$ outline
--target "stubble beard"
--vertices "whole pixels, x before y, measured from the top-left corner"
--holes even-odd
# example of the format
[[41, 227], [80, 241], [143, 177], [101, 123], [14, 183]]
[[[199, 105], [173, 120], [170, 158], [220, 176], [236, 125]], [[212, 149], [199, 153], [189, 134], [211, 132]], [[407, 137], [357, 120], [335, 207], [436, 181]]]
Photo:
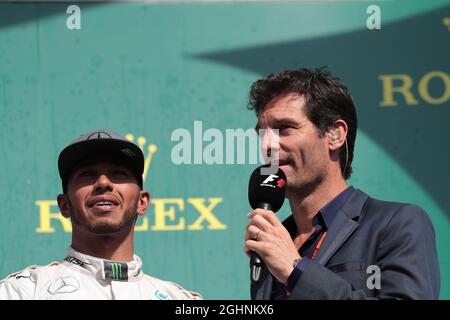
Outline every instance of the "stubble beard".
[[305, 172], [299, 173], [295, 172], [293, 177], [291, 179], [287, 178], [288, 182], [287, 191], [286, 197], [290, 199], [302, 199], [306, 198], [315, 191], [316, 188], [323, 182], [325, 178], [321, 167], [317, 165], [309, 168], [311, 168], [306, 174]]
[[80, 210], [76, 209], [71, 205], [72, 210], [71, 215], [71, 220], [73, 225], [94, 234], [103, 235], [112, 235], [124, 230], [130, 230], [136, 221], [137, 219], [137, 211], [138, 201], [135, 201], [133, 206], [125, 210], [122, 218], [119, 223], [113, 223], [108, 221], [104, 221], [89, 223], [80, 212]]

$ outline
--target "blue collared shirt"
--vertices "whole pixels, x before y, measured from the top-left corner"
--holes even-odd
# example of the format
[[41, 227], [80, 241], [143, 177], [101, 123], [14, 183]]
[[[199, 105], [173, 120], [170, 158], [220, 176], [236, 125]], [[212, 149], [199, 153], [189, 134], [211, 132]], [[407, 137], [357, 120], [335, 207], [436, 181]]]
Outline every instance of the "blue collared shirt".
[[[292, 272], [288, 279], [287, 288], [286, 288], [290, 293], [294, 288], [311, 259], [311, 257], [323, 233], [330, 228], [337, 214], [354, 191], [355, 189], [351, 186], [350, 186], [342, 192], [321, 209], [318, 212], [313, 219], [312, 223], [315, 230], [314, 232], [300, 248], [299, 253], [302, 258]], [[272, 292], [272, 298], [276, 299], [285, 298], [284, 286], [282, 284], [275, 280]], [[285, 222], [284, 224], [293, 239], [297, 234], [297, 228], [292, 214]]]

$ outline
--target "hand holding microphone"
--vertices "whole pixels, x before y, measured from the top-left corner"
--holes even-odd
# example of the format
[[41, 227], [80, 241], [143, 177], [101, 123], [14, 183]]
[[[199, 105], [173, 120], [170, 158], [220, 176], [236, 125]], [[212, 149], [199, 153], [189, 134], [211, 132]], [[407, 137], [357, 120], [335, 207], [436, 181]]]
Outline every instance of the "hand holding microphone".
[[[252, 208], [255, 209], [259, 208], [276, 212], [282, 207], [286, 193], [286, 185], [287, 183], [286, 176], [283, 171], [279, 168], [275, 174], [265, 174], [264, 169], [268, 171], [269, 165], [257, 167], [250, 177], [248, 188], [248, 199]], [[261, 211], [261, 215], [266, 215], [266, 219], [262, 219], [254, 217], [256, 215], [255, 211], [249, 216], [252, 220], [247, 227], [247, 233], [249, 234], [253, 230], [255, 230], [254, 234], [249, 237], [257, 242], [258, 242], [261, 232], [270, 227], [270, 217], [269, 215]], [[260, 278], [262, 269], [264, 265], [263, 262], [257, 253], [253, 251], [251, 254], [250, 263], [250, 276], [253, 282], [258, 282]], [[277, 221], [271, 221], [273, 223], [279, 222], [278, 218]]]

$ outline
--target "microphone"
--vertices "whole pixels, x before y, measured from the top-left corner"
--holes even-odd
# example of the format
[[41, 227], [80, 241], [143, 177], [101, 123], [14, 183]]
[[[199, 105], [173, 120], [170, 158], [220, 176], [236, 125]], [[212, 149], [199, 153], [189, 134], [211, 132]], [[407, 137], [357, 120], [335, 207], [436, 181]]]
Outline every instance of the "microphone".
[[[248, 195], [250, 206], [254, 209], [259, 208], [276, 212], [282, 207], [285, 198], [287, 179], [283, 171], [279, 167], [276, 173], [272, 174], [265, 174], [270, 166], [268, 163], [255, 169], [251, 175], [249, 180]], [[259, 256], [256, 252], [252, 252], [250, 262], [251, 274], [250, 274], [252, 282], [256, 283], [260, 280], [261, 272], [264, 264]]]

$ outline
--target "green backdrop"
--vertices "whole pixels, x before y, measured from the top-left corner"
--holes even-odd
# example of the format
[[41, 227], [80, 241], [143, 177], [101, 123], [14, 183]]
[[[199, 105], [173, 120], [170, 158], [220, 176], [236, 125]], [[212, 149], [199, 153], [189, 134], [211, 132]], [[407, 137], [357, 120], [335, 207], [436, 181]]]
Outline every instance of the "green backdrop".
[[[373, 1], [381, 8], [381, 30], [369, 30], [366, 26], [368, 2], [230, 3], [78, 4], [81, 9], [81, 30], [66, 28], [68, 3], [46, 4], [0, 4], [0, 213], [0, 278], [32, 264], [43, 265], [62, 258], [70, 241], [70, 233], [59, 217], [55, 199], [61, 189], [56, 165], [59, 151], [79, 134], [98, 128], [106, 128], [122, 135], [129, 134], [141, 142], [150, 165], [145, 178], [145, 186], [151, 193], [154, 200], [136, 235], [136, 250], [143, 260], [145, 273], [176, 282], [200, 293], [207, 299], [249, 299], [248, 259], [243, 252], [244, 229], [250, 209], [247, 200], [247, 178], [256, 165], [176, 165], [171, 162], [171, 133], [178, 128], [193, 130], [194, 121], [202, 120], [204, 129], [254, 128], [255, 114], [245, 109], [250, 84], [265, 74], [286, 68], [328, 66], [350, 89], [355, 99], [360, 123], [356, 145], [353, 176], [349, 183], [380, 199], [417, 203], [429, 213], [435, 227], [441, 271], [441, 298], [450, 299], [450, 223], [449, 179], [450, 95], [449, 61], [450, 51], [450, 1], [393, 1]], [[282, 218], [290, 213], [286, 204], [279, 213]]]

